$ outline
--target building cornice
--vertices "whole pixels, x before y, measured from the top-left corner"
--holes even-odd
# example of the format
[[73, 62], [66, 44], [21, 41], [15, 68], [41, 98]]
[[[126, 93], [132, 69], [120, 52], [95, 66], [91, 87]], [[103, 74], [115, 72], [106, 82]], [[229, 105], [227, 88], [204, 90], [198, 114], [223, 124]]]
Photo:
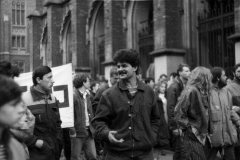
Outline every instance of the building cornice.
[[43, 12], [41, 15], [40, 12], [35, 10], [35, 11], [27, 16], [27, 18], [31, 19], [32, 18], [42, 18], [46, 16], [47, 16], [47, 12]]
[[105, 66], [114, 65], [116, 63], [112, 60], [108, 60], [101, 63], [101, 64]]
[[234, 42], [239, 42], [240, 40], [240, 33], [235, 33], [233, 34], [228, 37], [227, 38], [227, 39], [232, 40], [236, 41]]
[[153, 51], [148, 55], [156, 56], [167, 55], [182, 56], [187, 52], [183, 49], [168, 48], [163, 48], [165, 49], [161, 49]]
[[60, 6], [64, 6], [66, 3], [70, 2], [70, 0], [63, 0], [60, 2], [55, 2], [49, 1], [44, 4], [45, 7], [48, 7], [52, 5]]
[[75, 72], [81, 72], [88, 73], [92, 70], [91, 69], [90, 67], [77, 67], [76, 69], [75, 67]]

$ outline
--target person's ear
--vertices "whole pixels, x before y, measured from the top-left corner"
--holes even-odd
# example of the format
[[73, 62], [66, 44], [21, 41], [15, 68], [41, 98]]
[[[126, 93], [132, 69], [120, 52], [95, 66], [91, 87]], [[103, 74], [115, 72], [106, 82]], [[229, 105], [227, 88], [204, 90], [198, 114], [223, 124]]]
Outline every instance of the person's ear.
[[37, 83], [40, 83], [41, 80], [38, 76], [36, 79]]
[[134, 71], [136, 72], [138, 68], [137, 65], [135, 68], [134, 66]]

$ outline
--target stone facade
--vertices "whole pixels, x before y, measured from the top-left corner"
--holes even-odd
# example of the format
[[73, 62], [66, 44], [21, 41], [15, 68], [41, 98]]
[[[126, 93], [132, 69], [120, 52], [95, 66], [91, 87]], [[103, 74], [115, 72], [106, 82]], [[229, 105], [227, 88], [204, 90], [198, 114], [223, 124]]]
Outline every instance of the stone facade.
[[[109, 71], [113, 64], [112, 59], [116, 51], [122, 48], [133, 48], [140, 52], [142, 73], [144, 78], [148, 76], [154, 77], [156, 81], [161, 73], [169, 75], [171, 72], [176, 71], [177, 66], [181, 63], [188, 63], [193, 68], [199, 65], [202, 65], [199, 45], [198, 16], [200, 12], [206, 10], [206, 4], [210, 1], [172, 0], [147, 0], [143, 1], [119, 0], [49, 0], [32, 0], [34, 11], [28, 17], [29, 36], [28, 40], [31, 63], [30, 64], [32, 70], [41, 64], [49, 65], [51, 67], [58, 66], [67, 63], [72, 63], [74, 71], [81, 72], [91, 73], [92, 77], [96, 78], [102, 75], [107, 79], [109, 78]], [[239, 14], [238, 9], [239, 8], [238, 1], [234, 1], [235, 9], [235, 29], [238, 33]], [[234, 40], [236, 40], [235, 47], [238, 51], [237, 43], [239, 38], [235, 35]], [[234, 56], [237, 57], [237, 52]]]
[[33, 12], [34, 6], [32, 5], [33, 1], [29, 0], [0, 0], [0, 60], [5, 60], [10, 61], [13, 65], [18, 65], [21, 70], [21, 72], [29, 72], [30, 70], [30, 53], [28, 49], [29, 46], [27, 45], [28, 37], [28, 24], [27, 20], [26, 15]]

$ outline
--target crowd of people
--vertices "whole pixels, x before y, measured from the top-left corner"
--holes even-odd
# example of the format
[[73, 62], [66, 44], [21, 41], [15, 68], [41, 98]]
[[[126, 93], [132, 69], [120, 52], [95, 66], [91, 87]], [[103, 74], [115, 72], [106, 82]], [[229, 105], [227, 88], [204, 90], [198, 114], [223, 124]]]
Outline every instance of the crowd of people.
[[63, 149], [66, 160], [79, 160], [83, 159], [94, 160], [98, 159], [111, 160], [153, 160], [153, 148], [160, 148], [162, 156], [166, 155], [166, 150], [174, 151], [173, 160], [215, 160], [218, 153], [225, 160], [240, 160], [240, 63], [233, 66], [234, 79], [228, 83], [224, 68], [216, 67], [209, 69], [205, 67], [197, 67], [191, 71], [188, 64], [179, 64], [176, 72], [171, 73], [169, 80], [166, 74], [162, 74], [156, 83], [153, 77], [142, 79], [139, 71], [140, 61], [138, 51], [131, 49], [121, 49], [114, 54], [113, 61], [117, 64], [110, 69], [110, 80], [106, 83], [92, 80], [88, 74], [82, 73], [76, 73], [73, 77], [74, 127], [61, 129], [62, 123], [59, 108], [59, 102], [52, 93], [52, 88], [54, 84], [54, 74], [49, 66], [40, 66], [33, 71], [32, 78], [33, 84], [27, 92], [23, 92], [20, 86], [14, 81], [14, 77], [19, 76], [17, 68], [6, 61], [0, 61], [0, 160], [59, 160]]

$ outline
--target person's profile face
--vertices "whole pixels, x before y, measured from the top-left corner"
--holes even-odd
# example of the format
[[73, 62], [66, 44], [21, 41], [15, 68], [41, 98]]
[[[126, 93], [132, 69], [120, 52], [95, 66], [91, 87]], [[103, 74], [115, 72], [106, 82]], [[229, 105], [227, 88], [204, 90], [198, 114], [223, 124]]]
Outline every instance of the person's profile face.
[[226, 71], [222, 71], [222, 73], [218, 83], [219, 87], [221, 87], [221, 88], [227, 85], [227, 78], [225, 72]]
[[83, 82], [83, 86], [84, 85], [86, 89], [90, 89], [90, 84], [91, 86], [89, 78], [87, 78], [86, 82]]
[[50, 73], [44, 75], [42, 79], [38, 78], [38, 83], [44, 91], [48, 91], [52, 89], [54, 82], [53, 76], [51, 71]]
[[184, 79], [188, 79], [190, 77], [191, 73], [189, 67], [183, 67], [181, 72], [179, 72], [180, 76], [184, 78]]
[[235, 72], [234, 74], [235, 78], [239, 80], [240, 82], [240, 67], [238, 67]]
[[27, 108], [24, 104], [22, 100], [13, 100], [9, 102], [0, 107], [0, 125], [3, 126], [7, 126], [11, 128], [17, 128], [21, 127], [19, 123], [18, 123], [21, 119], [23, 115], [25, 115]]

